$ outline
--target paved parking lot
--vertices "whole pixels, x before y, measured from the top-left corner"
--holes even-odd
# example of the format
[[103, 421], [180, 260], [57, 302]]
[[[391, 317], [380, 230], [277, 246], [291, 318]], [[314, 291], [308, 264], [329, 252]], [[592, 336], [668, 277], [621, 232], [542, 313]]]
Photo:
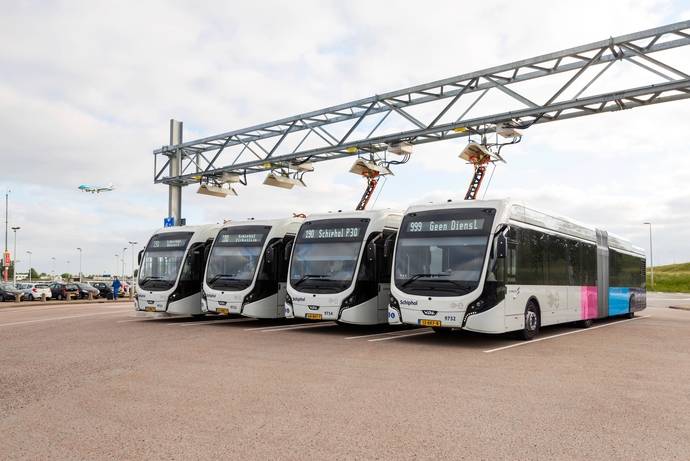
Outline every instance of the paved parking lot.
[[326, 323], [267, 321], [237, 318], [199, 320], [137, 317], [129, 304], [30, 306], [0, 309], [0, 459], [90, 458], [147, 459], [231, 458], [246, 459], [400, 458], [511, 459], [690, 459], [690, 312], [666, 308], [671, 304], [690, 303], [690, 295], [649, 295], [650, 307], [633, 320], [602, 321], [588, 331], [569, 326], [543, 329], [538, 341], [522, 342], [503, 335], [498, 337], [459, 333], [444, 337], [425, 329], [355, 328]]

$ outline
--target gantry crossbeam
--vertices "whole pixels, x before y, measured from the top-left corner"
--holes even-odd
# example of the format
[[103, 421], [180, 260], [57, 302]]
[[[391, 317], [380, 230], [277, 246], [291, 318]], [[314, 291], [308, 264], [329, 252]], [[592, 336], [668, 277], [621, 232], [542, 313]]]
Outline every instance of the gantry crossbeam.
[[[154, 151], [154, 182], [181, 185], [217, 179], [224, 173], [249, 174], [281, 168], [289, 169], [297, 163], [308, 161], [312, 163], [385, 150], [388, 145], [402, 141], [419, 144], [495, 131], [495, 124], [511, 122], [524, 128], [536, 124], [690, 98], [690, 69], [681, 70], [662, 60], [663, 52], [690, 45], [690, 20], [674, 24], [609, 39], [569, 49], [363, 99], [279, 120], [175, 145], [164, 146]], [[633, 63], [650, 81], [643, 86], [589, 94], [602, 75], [614, 73], [618, 62]], [[528, 96], [520, 85], [532, 81], [549, 85], [546, 101], [536, 101]], [[498, 93], [508, 101], [501, 111], [493, 111], [485, 96]], [[171, 175], [168, 166], [174, 158], [182, 158], [179, 174]]]

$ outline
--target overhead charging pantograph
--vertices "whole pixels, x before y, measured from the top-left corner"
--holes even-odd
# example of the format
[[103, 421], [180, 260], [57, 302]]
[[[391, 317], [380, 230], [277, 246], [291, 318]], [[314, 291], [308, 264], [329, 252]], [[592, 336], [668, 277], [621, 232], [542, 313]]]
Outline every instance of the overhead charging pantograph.
[[[474, 166], [475, 174], [465, 197], [469, 199], [476, 197], [489, 163], [501, 161], [500, 147], [519, 141], [522, 131], [533, 125], [690, 98], [690, 69], [682, 70], [672, 64], [676, 53], [690, 49], [690, 21], [683, 21], [515, 62], [346, 103], [188, 142], [181, 142], [181, 137], [154, 151], [154, 182], [170, 185], [171, 191], [171, 214], [180, 219], [180, 200], [172, 201], [182, 186], [198, 183], [201, 187], [200, 192], [223, 196], [236, 193], [235, 186], [247, 183], [247, 176], [256, 173], [267, 174], [264, 184], [287, 188], [305, 185], [304, 175], [313, 172], [319, 162], [352, 156], [367, 165], [352, 169], [367, 178], [367, 189], [358, 207], [365, 206], [372, 194], [378, 177], [390, 173], [390, 166], [406, 162], [414, 145], [465, 137], [472, 139], [460, 156]], [[603, 76], [620, 76], [615, 72], [624, 65], [639, 71], [637, 86], [596, 92], [597, 85], [604, 81]], [[534, 100], [529, 90], [538, 85], [544, 102]], [[498, 135], [505, 136], [505, 142], [486, 142]], [[676, 62], [690, 63], [688, 56]], [[504, 99], [497, 105], [497, 95]]]

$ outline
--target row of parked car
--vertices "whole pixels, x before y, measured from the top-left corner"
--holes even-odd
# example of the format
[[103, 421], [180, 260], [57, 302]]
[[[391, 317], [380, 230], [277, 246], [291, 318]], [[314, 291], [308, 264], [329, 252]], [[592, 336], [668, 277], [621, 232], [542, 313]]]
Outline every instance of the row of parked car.
[[44, 294], [47, 299], [54, 299], [61, 300], [70, 297], [80, 299], [88, 299], [90, 293], [94, 299], [99, 298], [113, 299], [113, 290], [109, 283], [101, 282], [93, 282], [89, 283], [73, 282], [50, 282], [18, 283], [16, 286], [10, 283], [0, 283], [0, 301], [15, 301], [17, 295], [20, 295], [20, 300], [41, 300]]

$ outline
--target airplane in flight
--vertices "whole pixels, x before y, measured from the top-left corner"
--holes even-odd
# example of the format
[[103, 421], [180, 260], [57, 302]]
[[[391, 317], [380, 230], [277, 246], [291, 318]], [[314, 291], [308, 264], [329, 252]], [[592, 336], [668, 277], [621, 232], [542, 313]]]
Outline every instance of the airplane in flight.
[[112, 183], [111, 183], [106, 186], [92, 186], [87, 184], [83, 184], [78, 187], [79, 191], [95, 194], [112, 191], [115, 189]]

